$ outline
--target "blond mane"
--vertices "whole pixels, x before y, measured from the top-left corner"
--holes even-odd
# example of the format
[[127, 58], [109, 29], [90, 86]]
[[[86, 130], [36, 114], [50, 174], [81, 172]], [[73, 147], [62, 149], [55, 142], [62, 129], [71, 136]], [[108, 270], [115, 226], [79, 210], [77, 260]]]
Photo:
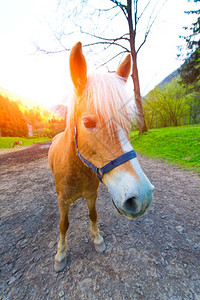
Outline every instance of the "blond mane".
[[124, 80], [119, 76], [115, 73], [108, 73], [104, 74], [100, 73], [95, 73], [88, 76], [86, 86], [80, 99], [77, 99], [76, 94], [73, 98], [70, 105], [68, 113], [68, 120], [72, 120], [75, 113], [75, 103], [79, 102], [78, 103], [85, 111], [94, 113], [100, 121], [104, 121], [110, 132], [112, 132], [114, 128], [118, 123], [127, 133], [129, 129], [130, 123], [137, 113], [134, 97], [129, 94], [126, 89]]

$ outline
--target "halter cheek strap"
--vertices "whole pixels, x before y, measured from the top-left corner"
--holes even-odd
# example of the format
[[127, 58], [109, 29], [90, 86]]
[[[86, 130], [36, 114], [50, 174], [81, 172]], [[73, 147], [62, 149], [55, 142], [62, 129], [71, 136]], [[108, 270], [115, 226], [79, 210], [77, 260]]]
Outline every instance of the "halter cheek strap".
[[77, 127], [75, 124], [74, 131], [74, 136], [77, 153], [78, 157], [82, 160], [83, 163], [95, 172], [99, 180], [102, 181], [102, 178], [105, 173], [107, 173], [118, 166], [136, 157], [137, 155], [135, 151], [136, 150], [132, 150], [123, 154], [115, 159], [111, 161], [107, 164], [100, 168], [98, 168], [90, 162], [83, 157], [80, 153], [78, 148], [77, 135]]

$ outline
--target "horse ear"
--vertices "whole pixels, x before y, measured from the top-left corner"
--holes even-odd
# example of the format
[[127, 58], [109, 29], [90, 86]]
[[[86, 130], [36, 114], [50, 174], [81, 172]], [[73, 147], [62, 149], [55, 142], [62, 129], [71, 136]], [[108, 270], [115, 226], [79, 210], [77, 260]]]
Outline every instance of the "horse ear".
[[85, 58], [82, 51], [82, 44], [83, 43], [79, 42], [75, 44], [71, 50], [70, 56], [69, 59], [70, 72], [73, 83], [79, 95], [82, 92], [85, 86], [87, 79], [87, 66]]
[[131, 67], [131, 56], [129, 53], [126, 57], [121, 63], [118, 68], [117, 72], [116, 72], [119, 76], [123, 77], [123, 78], [125, 81], [126, 82], [130, 73]]

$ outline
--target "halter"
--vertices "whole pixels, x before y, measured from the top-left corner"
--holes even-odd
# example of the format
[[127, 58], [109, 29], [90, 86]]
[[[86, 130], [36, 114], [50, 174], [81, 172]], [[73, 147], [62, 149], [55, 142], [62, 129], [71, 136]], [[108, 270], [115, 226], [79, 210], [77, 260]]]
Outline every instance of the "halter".
[[90, 162], [83, 157], [80, 153], [78, 148], [77, 133], [77, 124], [75, 124], [74, 129], [74, 136], [77, 153], [78, 157], [80, 158], [83, 163], [95, 172], [99, 180], [102, 181], [102, 178], [105, 173], [107, 173], [118, 166], [136, 157], [137, 155], [135, 151], [136, 150], [132, 150], [123, 154], [115, 159], [110, 161], [109, 163], [100, 168], [98, 168]]

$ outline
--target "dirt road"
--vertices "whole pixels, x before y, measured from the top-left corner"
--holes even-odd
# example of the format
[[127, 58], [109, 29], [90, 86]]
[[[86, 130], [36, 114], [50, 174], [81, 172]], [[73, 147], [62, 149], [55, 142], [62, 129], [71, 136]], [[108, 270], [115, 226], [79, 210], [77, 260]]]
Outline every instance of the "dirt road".
[[163, 299], [200, 299], [200, 178], [195, 174], [185, 171], [173, 166], [169, 166], [164, 162], [153, 160], [140, 156], [139, 159], [143, 169], [156, 187], [154, 201], [147, 214], [138, 220], [130, 221], [119, 215], [113, 206], [110, 198], [104, 186], [100, 186], [99, 195], [97, 203], [99, 226], [107, 247], [104, 254], [96, 253], [89, 236], [89, 222], [86, 204], [83, 199], [78, 201], [71, 207], [70, 217], [68, 263], [66, 268], [63, 272], [56, 274], [53, 269], [53, 260], [56, 250], [58, 235], [59, 214], [52, 175], [47, 164], [47, 148], [36, 145], [25, 150], [0, 155], [0, 232], [1, 236], [0, 241], [1, 268], [0, 279], [0, 299], [36, 299], [68, 299], [72, 300], [119, 299]]

